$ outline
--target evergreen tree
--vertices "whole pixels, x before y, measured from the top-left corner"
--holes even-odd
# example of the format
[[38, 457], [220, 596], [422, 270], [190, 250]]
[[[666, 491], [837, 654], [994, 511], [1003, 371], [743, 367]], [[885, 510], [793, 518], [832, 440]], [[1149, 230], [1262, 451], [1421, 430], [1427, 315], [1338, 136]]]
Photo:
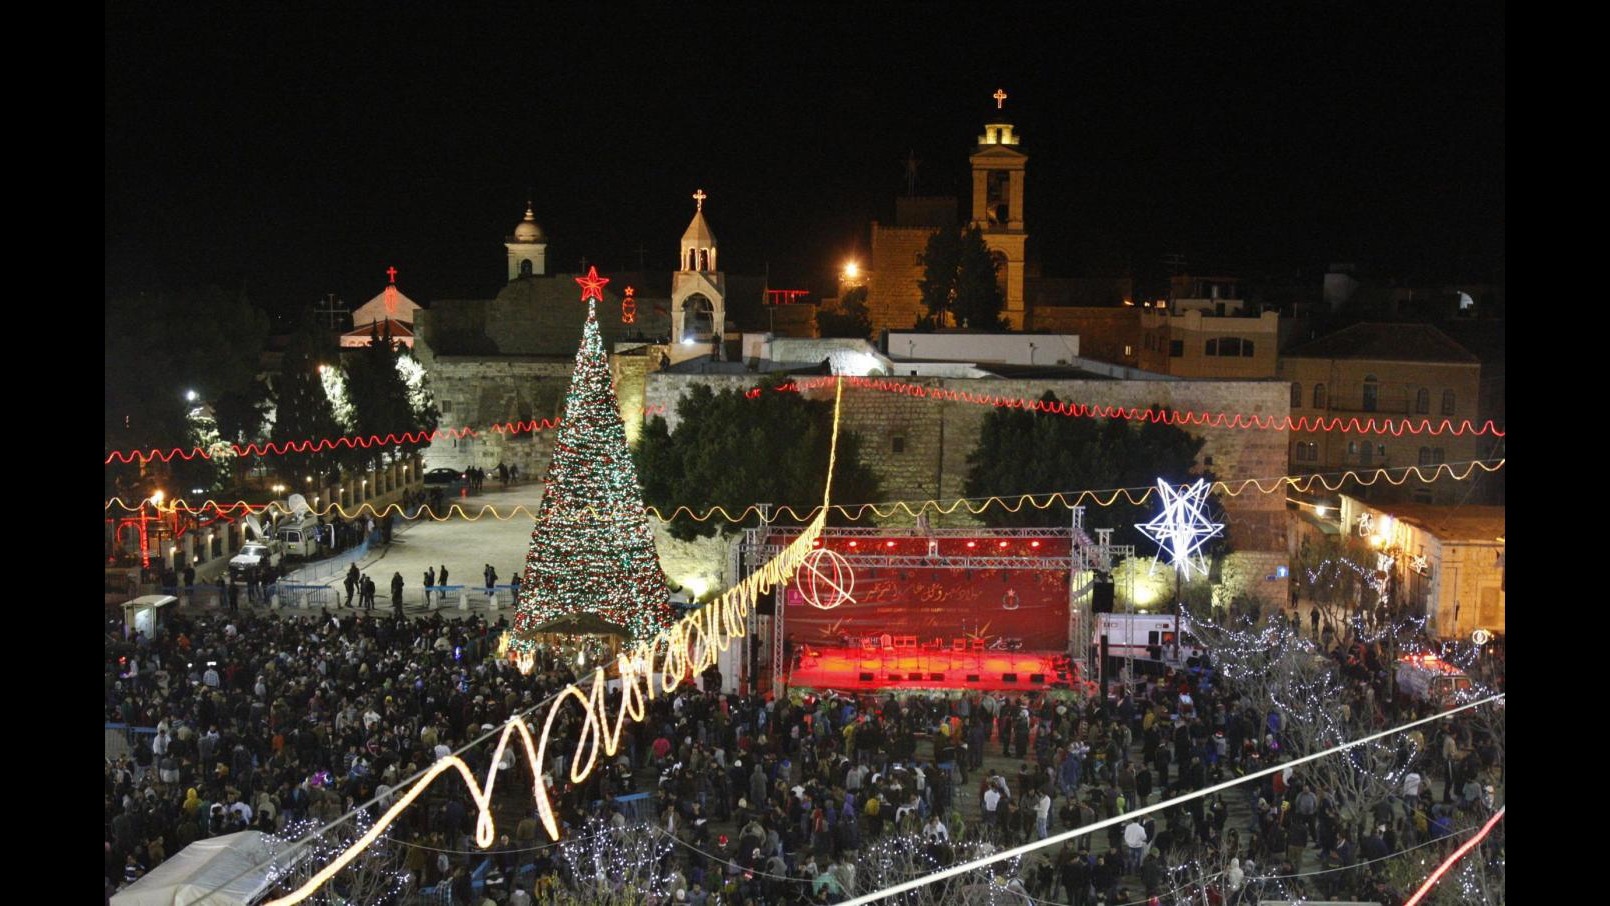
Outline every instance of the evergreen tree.
[[590, 613], [629, 628], [637, 639], [648, 637], [674, 620], [666, 580], [660, 565], [611, 380], [594, 307], [590, 304], [585, 328], [536, 519], [518, 598], [509, 650], [515, 657], [533, 650], [533, 628], [563, 614]]
[[918, 328], [964, 327], [987, 330], [1004, 329], [1008, 324], [999, 316], [1006, 303], [997, 279], [997, 264], [978, 227], [970, 227], [964, 231], [940, 229], [931, 236], [919, 259], [924, 269], [924, 276], [919, 282], [921, 297], [928, 314], [916, 323]]
[[367, 458], [372, 466], [379, 467], [388, 453], [394, 456], [423, 447], [421, 439], [403, 443], [401, 436], [433, 431], [437, 423], [437, 410], [426, 394], [423, 398], [411, 391], [402, 366], [402, 359], [412, 360], [412, 354], [391, 338], [388, 324], [383, 331], [377, 322], [370, 343], [348, 361], [348, 391], [353, 410], [354, 428], [359, 438], [393, 436], [390, 444], [377, 443], [368, 448]]
[[[667, 515], [681, 505], [700, 513], [717, 504], [735, 514], [759, 501], [789, 506], [802, 515], [819, 504], [829, 462], [832, 428], [832, 401], [812, 401], [795, 392], [777, 392], [773, 383], [754, 395], [735, 390], [714, 393], [708, 386], [694, 385], [677, 403], [679, 426], [671, 433], [664, 418], [652, 418], [639, 441], [637, 455], [647, 499]], [[834, 499], [858, 503], [877, 500], [877, 480], [860, 460], [858, 436], [841, 428], [834, 484]], [[738, 528], [715, 520], [700, 522], [683, 517], [669, 524], [672, 536], [684, 540]]]
[[[1002, 496], [1015, 504], [1019, 495], [1151, 487], [1159, 477], [1178, 485], [1212, 475], [1196, 469], [1195, 459], [1206, 441], [1158, 418], [1153, 420], [1079, 417], [1023, 409], [997, 408], [985, 415], [977, 445], [968, 458], [970, 468], [963, 492], [970, 497]], [[1097, 507], [1087, 500], [1087, 526], [1116, 528], [1114, 542], [1136, 544], [1144, 551], [1157, 546], [1134, 529], [1134, 525], [1155, 516], [1155, 504], [1133, 505], [1121, 494], [1111, 506]], [[979, 518], [994, 527], [1064, 526], [1068, 522], [1067, 510], [1058, 505], [1040, 509], [1026, 504], [1015, 513], [997, 505], [986, 510]], [[1049, 390], [1041, 399], [1052, 405], [1059, 401]], [[1167, 410], [1153, 405], [1152, 410], [1165, 415]]]
[[[274, 387], [275, 416], [269, 439], [278, 444], [336, 437], [342, 434], [321, 375], [321, 368], [338, 366], [339, 350], [309, 313], [289, 340]], [[283, 453], [279, 470], [288, 485], [298, 488], [302, 487], [301, 477], [312, 475], [322, 482], [335, 461], [335, 452], [328, 449], [317, 452], [289, 451]]]
[[872, 323], [870, 311], [867, 304], [868, 288], [860, 285], [846, 292], [833, 308], [819, 308], [816, 315], [818, 337], [824, 338], [841, 337], [846, 338], [869, 339], [872, 334]]

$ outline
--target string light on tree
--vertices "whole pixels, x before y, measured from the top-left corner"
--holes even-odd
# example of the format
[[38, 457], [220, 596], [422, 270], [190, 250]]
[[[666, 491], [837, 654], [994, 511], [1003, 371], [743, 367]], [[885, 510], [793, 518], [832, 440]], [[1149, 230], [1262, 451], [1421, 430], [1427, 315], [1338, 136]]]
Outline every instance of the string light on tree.
[[642, 491], [627, 442], [602, 343], [594, 300], [603, 282], [594, 269], [581, 282], [589, 310], [562, 421], [556, 435], [517, 600], [510, 655], [518, 659], [535, 650], [534, 627], [556, 617], [576, 613], [592, 613], [630, 629], [635, 638], [646, 638], [673, 622], [668, 589], [642, 499]]
[[[1199, 552], [1206, 541], [1223, 533], [1224, 525], [1210, 521], [1206, 512], [1207, 497], [1210, 487], [1206, 479], [1199, 479], [1188, 487], [1178, 490], [1162, 479], [1157, 479], [1157, 488], [1162, 505], [1161, 512], [1151, 521], [1135, 525], [1137, 529], [1160, 545], [1159, 555], [1166, 552], [1174, 569], [1185, 579], [1189, 579], [1193, 569], [1206, 573], [1206, 565]], [[1159, 558], [1154, 557], [1154, 566]]]

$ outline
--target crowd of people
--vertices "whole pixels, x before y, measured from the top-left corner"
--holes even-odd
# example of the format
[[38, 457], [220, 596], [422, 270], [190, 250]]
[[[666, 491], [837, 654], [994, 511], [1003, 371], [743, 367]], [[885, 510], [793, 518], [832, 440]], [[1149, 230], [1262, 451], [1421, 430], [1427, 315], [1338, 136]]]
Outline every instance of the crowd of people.
[[[668, 844], [657, 861], [665, 902], [706, 904], [833, 902], [854, 894], [867, 852], [891, 840], [913, 873], [1124, 814], [1144, 804], [1258, 772], [1293, 756], [1292, 715], [1265, 710], [1211, 670], [1181, 670], [1099, 699], [1057, 692], [1016, 696], [956, 692], [782, 697], [725, 694], [690, 683], [648, 702], [644, 721], [627, 721], [619, 755], [579, 785], [567, 782], [580, 716], [563, 710], [541, 770], [567, 838], [599, 826], [621, 832], [641, 820]], [[295, 614], [178, 616], [159, 638], [107, 642], [106, 720], [157, 731], [135, 736], [133, 752], [106, 765], [107, 890], [131, 881], [196, 839], [248, 828], [274, 832], [301, 818], [330, 821], [359, 806], [378, 816], [400, 783], [571, 681], [572, 651], [549, 651], [529, 676], [494, 656], [503, 621]], [[1207, 888], [1221, 903], [1252, 902], [1265, 891], [1402, 902], [1374, 860], [1421, 844], [1444, 845], [1492, 811], [1502, 747], [1479, 723], [1463, 716], [1398, 742], [1392, 793], [1360, 820], [1344, 789], [1305, 769], [1279, 771], [1038, 853], [991, 881], [1009, 893], [1079, 906], [1183, 902]], [[519, 904], [600, 883], [577, 875], [540, 829], [530, 798], [533, 767], [510, 755], [493, 806], [501, 837], [484, 855], [474, 847], [475, 804], [459, 783], [438, 783], [391, 831], [412, 889], [445, 889], [453, 903], [471, 902], [470, 873], [490, 859], [482, 897]], [[1400, 713], [1365, 680], [1349, 686], [1353, 707]], [[484, 743], [463, 754], [477, 777], [493, 766]]]

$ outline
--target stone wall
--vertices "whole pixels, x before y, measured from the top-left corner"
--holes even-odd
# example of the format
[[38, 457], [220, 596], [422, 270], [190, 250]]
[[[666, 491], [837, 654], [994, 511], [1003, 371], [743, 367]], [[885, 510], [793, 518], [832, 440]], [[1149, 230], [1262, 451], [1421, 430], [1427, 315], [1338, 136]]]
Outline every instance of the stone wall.
[[518, 466], [522, 475], [534, 477], [544, 474], [552, 442], [552, 430], [527, 431], [516, 434], [491, 430], [491, 425], [560, 418], [574, 365], [573, 361], [514, 357], [500, 358], [435, 357], [428, 363], [430, 387], [442, 411], [440, 423], [443, 428], [473, 427], [477, 435], [453, 438], [441, 437], [424, 450], [426, 470], [443, 467], [463, 470], [473, 466], [493, 471], [498, 463]]
[[[970, 402], [939, 401], [929, 397], [846, 386], [843, 427], [860, 435], [866, 460], [880, 479], [882, 500], [947, 500], [962, 496], [969, 455], [975, 447], [988, 406]], [[1090, 405], [1145, 407], [1155, 403], [1183, 412], [1255, 414], [1281, 418], [1288, 414], [1289, 392], [1285, 383], [1274, 381], [1139, 381], [892, 378], [889, 383], [1033, 400], [1049, 389], [1060, 398]], [[1225, 427], [1192, 426], [1192, 432], [1206, 437], [1202, 463], [1221, 478], [1274, 477], [1286, 474], [1286, 432]], [[1230, 539], [1235, 550], [1285, 551], [1285, 489], [1281, 487], [1265, 494], [1251, 488], [1244, 494], [1223, 497], [1231, 522]], [[705, 383], [715, 391], [755, 387], [756, 378], [742, 375], [649, 375], [644, 395], [645, 404], [665, 407], [673, 431], [675, 403], [692, 381]], [[968, 524], [964, 510], [935, 524]], [[831, 386], [810, 392], [816, 398], [831, 399]], [[1092, 509], [1087, 525], [1100, 527], [1099, 511]]]
[[671, 537], [663, 522], [650, 516], [650, 520], [655, 532], [655, 541], [661, 565], [672, 587], [683, 587], [697, 599], [711, 592], [723, 591], [737, 582], [740, 577], [731, 575], [729, 569], [732, 546], [742, 540], [742, 531], [725, 537], [719, 532], [711, 538], [697, 538], [691, 541], [681, 541]]
[[884, 226], [874, 222], [871, 229], [870, 273], [867, 302], [874, 332], [885, 329], [908, 329], [924, 314], [918, 282], [923, 278], [923, 268], [918, 262], [918, 255], [925, 251], [928, 240], [935, 230], [930, 227], [905, 228]]

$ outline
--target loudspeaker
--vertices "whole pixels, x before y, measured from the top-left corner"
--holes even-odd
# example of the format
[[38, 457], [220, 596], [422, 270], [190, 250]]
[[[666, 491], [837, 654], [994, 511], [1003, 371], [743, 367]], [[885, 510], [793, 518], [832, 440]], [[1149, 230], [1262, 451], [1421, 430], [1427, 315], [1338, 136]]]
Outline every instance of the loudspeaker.
[[863, 672], [859, 674], [859, 681], [864, 682], [870, 682], [875, 680], [875, 677], [873, 673]]
[[929, 673], [929, 681], [942, 682], [945, 680], [945, 673]]
[[1035, 674], [1031, 674], [1030, 679], [1031, 683], [1044, 684], [1046, 679], [1045, 674], [1037, 673]]
[[980, 682], [980, 674], [967, 674], [967, 682], [974, 683]]
[[907, 678], [912, 681], [920, 681], [923, 677], [922, 673], [918, 672], [912, 672], [907, 674]]
[[1006, 673], [1002, 675], [1002, 681], [1006, 683], [1017, 683], [1017, 673]]
[[1104, 582], [1096, 581], [1092, 587], [1092, 613], [1112, 613], [1114, 609], [1114, 595], [1115, 585], [1110, 582]]

